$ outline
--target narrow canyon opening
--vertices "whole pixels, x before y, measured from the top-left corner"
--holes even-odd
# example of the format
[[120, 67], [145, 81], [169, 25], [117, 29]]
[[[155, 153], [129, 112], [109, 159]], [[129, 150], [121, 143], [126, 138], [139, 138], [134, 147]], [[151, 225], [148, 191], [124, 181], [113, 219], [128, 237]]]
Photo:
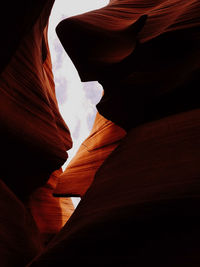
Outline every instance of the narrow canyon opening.
[[[64, 50], [56, 34], [55, 29], [57, 25], [62, 19], [87, 12], [96, 9], [100, 8], [108, 4], [109, 0], [76, 0], [72, 1], [66, 0], [56, 0], [53, 7], [49, 20], [48, 36], [55, 84], [56, 94], [60, 111], [64, 119], [70, 130], [73, 142], [73, 147], [68, 152], [68, 159], [63, 166], [63, 170], [68, 165], [70, 161], [76, 153], [81, 144], [89, 134], [92, 128], [96, 114], [96, 105], [101, 99], [103, 88], [97, 81], [86, 82], [82, 83], [78, 74], [78, 73], [69, 57]], [[76, 207], [80, 200], [79, 198], [72, 198], [74, 204]]]

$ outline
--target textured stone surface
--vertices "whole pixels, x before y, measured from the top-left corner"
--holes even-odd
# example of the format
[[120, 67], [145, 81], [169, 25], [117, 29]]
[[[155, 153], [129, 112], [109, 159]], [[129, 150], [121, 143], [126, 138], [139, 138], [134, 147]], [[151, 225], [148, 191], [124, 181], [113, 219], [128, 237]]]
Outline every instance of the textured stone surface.
[[51, 235], [55, 235], [65, 223], [73, 211], [73, 206], [71, 200], [65, 200], [56, 199], [51, 195], [58, 178], [51, 176], [52, 172], [60, 168], [67, 158], [67, 150], [72, 146], [72, 142], [69, 130], [60, 114], [55, 94], [55, 88], [52, 71], [51, 61], [47, 38], [47, 26], [50, 13], [54, 0], [45, 1], [22, 1], [16, 3], [2, 5], [1, 12], [10, 14], [8, 20], [1, 23], [4, 35], [0, 47], [0, 129], [1, 163], [0, 170], [2, 179], [0, 185], [1, 194], [0, 245], [0, 265], [5, 267], [24, 266], [42, 249], [43, 243]]
[[121, 140], [126, 134], [124, 130], [110, 121], [109, 121], [97, 113], [93, 128], [90, 134], [86, 140], [82, 143], [78, 151], [67, 167], [65, 171], [61, 174], [56, 187], [54, 191], [54, 195], [59, 196], [76, 196], [82, 197], [90, 186], [98, 169], [109, 155], [119, 144]]
[[[0, 105], [1, 109], [0, 116], [0, 126], [1, 139], [0, 143], [2, 156], [0, 170], [4, 181], [21, 199], [25, 199], [29, 194], [48, 180], [51, 173], [55, 170], [60, 168], [67, 158], [66, 150], [70, 148], [72, 143], [69, 131], [60, 114], [57, 104], [50, 58], [47, 40], [47, 27], [48, 19], [52, 5], [54, 1], [46, 1], [41, 8], [41, 2], [36, 0], [33, 10], [34, 20], [31, 15], [29, 17], [24, 9], [27, 6], [19, 3], [18, 10], [22, 5], [24, 12], [24, 17], [23, 26], [26, 25], [26, 32], [19, 36], [20, 40], [19, 44], [12, 52], [12, 57], [7, 63], [0, 75]], [[11, 17], [10, 19], [15, 26], [18, 22]], [[21, 27], [20, 20], [18, 27]], [[4, 54], [8, 51], [4, 49]]]
[[196, 266], [200, 265], [199, 248], [199, 221], [200, 217], [199, 208], [200, 168], [199, 164], [200, 152], [199, 134], [200, 130], [200, 109], [172, 116], [139, 127], [130, 131], [118, 147], [108, 158], [99, 169], [93, 183], [86, 193], [69, 221], [41, 256], [34, 261], [30, 267], [66, 265], [78, 266], [82, 265], [91, 266], [171, 266]]
[[15, 267], [24, 266], [35, 256], [42, 250], [42, 245], [39, 232], [30, 213], [26, 209], [21, 201], [16, 197], [4, 183], [1, 179], [0, 182], [0, 255], [1, 263], [0, 263], [2, 267]]
[[58, 170], [53, 173], [47, 183], [43, 186], [37, 189], [36, 191], [32, 193], [30, 197], [28, 206], [34, 218], [42, 236], [46, 237], [51, 236], [57, 234], [71, 216], [74, 210], [74, 208], [71, 198], [57, 198], [53, 197], [53, 192], [60, 178], [58, 177], [62, 174], [62, 170]]
[[[0, 46], [0, 115], [1, 179], [4, 181], [0, 183], [1, 209], [0, 254], [1, 264], [6, 267], [21, 266], [41, 267], [50, 266], [121, 266], [192, 267], [200, 265], [199, 236], [199, 204], [200, 117], [198, 91], [200, 67], [199, 62], [200, 48], [199, 21], [200, 0], [150, 0], [113, 0], [107, 7], [65, 20], [57, 28], [59, 38], [78, 69], [82, 80], [97, 79], [104, 86], [104, 95], [98, 107], [99, 111], [106, 119], [98, 115], [97, 122], [90, 137], [85, 142], [87, 150], [81, 147], [79, 152], [81, 156], [72, 162], [76, 166], [88, 158], [87, 151], [92, 150], [91, 165], [97, 163], [89, 180], [82, 179], [83, 171], [74, 173], [76, 182], [73, 194], [84, 195], [79, 205], [67, 223], [43, 251], [38, 234], [55, 232], [60, 229], [63, 212], [59, 213], [58, 199], [53, 199], [50, 193], [55, 186], [54, 180], [48, 180], [52, 173], [60, 168], [67, 158], [66, 150], [71, 147], [71, 138], [68, 128], [59, 113], [54, 90], [54, 85], [46, 33], [49, 14], [54, 1], [22, 1], [12, 6], [6, 3], [2, 12], [7, 13], [11, 9], [11, 15], [5, 23], [0, 23], [3, 37]], [[105, 159], [125, 132], [113, 123], [117, 124], [129, 131], [117, 148]], [[39, 230], [35, 225], [32, 217], [21, 200], [28, 205], [27, 198]], [[102, 131], [101, 124], [107, 127]], [[94, 171], [97, 171], [93, 181]], [[52, 214], [58, 218], [52, 219]]]
[[[83, 81], [97, 79], [102, 85], [105, 93], [101, 101], [97, 106], [99, 113], [127, 130], [140, 124], [193, 108], [199, 107], [199, 103], [196, 99], [198, 93], [195, 84], [199, 82], [199, 49], [200, 45], [199, 30], [200, 24], [199, 20], [200, 6], [199, 1], [195, 0], [187, 1], [172, 0], [168, 1], [164, 0], [156, 1], [125, 0], [121, 1], [115, 0], [104, 8], [63, 20], [57, 27], [57, 33], [65, 49], [74, 63]], [[187, 96], [190, 89], [190, 97]]]

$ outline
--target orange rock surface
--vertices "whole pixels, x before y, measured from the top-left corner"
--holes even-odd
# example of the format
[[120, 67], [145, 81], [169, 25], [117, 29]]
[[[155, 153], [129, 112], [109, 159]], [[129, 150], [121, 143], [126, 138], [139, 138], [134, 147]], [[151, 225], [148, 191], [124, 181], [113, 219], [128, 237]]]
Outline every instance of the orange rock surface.
[[[67, 158], [67, 151], [72, 145], [69, 129], [60, 115], [56, 97], [50, 56], [47, 39], [48, 20], [54, 0], [21, 1], [5, 2], [0, 11], [8, 17], [0, 16], [1, 37], [0, 48], [0, 145], [1, 149], [0, 212], [0, 265], [7, 267], [29, 266], [33, 267], [60, 266], [120, 266], [191, 267], [200, 266], [199, 232], [199, 185], [200, 169], [199, 165], [200, 151], [200, 110], [198, 86], [200, 79], [200, 0], [113, 0], [104, 8], [64, 20], [57, 26], [57, 33], [65, 49], [75, 64], [83, 82], [96, 79], [103, 85], [104, 95], [97, 107], [99, 111], [91, 134], [83, 143], [75, 157], [63, 174], [60, 168]], [[53, 191], [57, 195], [72, 196], [83, 196], [79, 205], [65, 225], [64, 224], [73, 211], [72, 202], [65, 199], [61, 200], [52, 196]], [[51, 235], [57, 235], [43, 250], [43, 242]]]
[[[199, 248], [199, 183], [200, 169], [199, 164], [200, 152], [199, 133], [200, 129], [198, 91], [200, 68], [199, 60], [200, 52], [200, 19], [200, 2], [196, 0], [184, 1], [174, 0], [144, 1], [138, 0], [113, 0], [104, 8], [63, 20], [57, 27], [57, 33], [64, 48], [74, 62], [83, 81], [96, 79], [103, 85], [104, 95], [97, 107], [101, 115], [127, 130], [127, 134], [116, 149], [111, 153], [98, 169], [91, 185], [68, 222], [49, 245], [44, 253], [36, 258], [29, 266], [33, 267], [62, 265], [66, 264], [74, 266], [154, 266], [159, 267], [196, 266], [200, 265]], [[79, 157], [83, 151], [82, 147], [64, 174], [65, 182], [69, 178], [69, 189], [73, 188], [70, 179], [73, 172], [74, 181], [79, 180], [80, 171], [85, 157]], [[77, 177], [72, 167], [77, 166]], [[76, 187], [73, 192], [81, 186], [75, 182]]]
[[1, 192], [1, 203], [0, 207], [1, 219], [0, 230], [1, 240], [0, 251], [1, 267], [25, 266], [42, 249], [43, 241], [48, 242], [47, 237], [56, 234], [68, 219], [73, 211], [73, 205], [70, 199], [57, 199], [52, 196], [58, 177], [50, 174], [60, 168], [67, 158], [67, 150], [73, 146], [69, 130], [60, 114], [55, 94], [55, 87], [53, 78], [51, 61], [47, 38], [47, 31], [49, 15], [54, 1], [41, 1], [23, 1], [12, 3], [12, 10], [9, 3], [3, 4], [1, 12], [10, 14], [9, 20], [2, 22], [4, 37], [0, 45], [0, 128], [1, 164], [0, 168], [1, 174], [0, 188]]
[[93, 128], [90, 134], [86, 140], [82, 143], [78, 151], [67, 167], [65, 171], [61, 174], [59, 178], [58, 183], [54, 191], [54, 195], [59, 196], [76, 196], [82, 197], [90, 186], [93, 181], [95, 175], [97, 171], [104, 161], [115, 148], [119, 145], [120, 141], [126, 134], [124, 130], [110, 121], [109, 121], [97, 113]]
[[28, 206], [33, 216], [38, 228], [40, 233], [44, 240], [44, 242], [53, 236], [58, 233], [68, 220], [74, 211], [74, 207], [71, 198], [57, 198], [53, 197], [53, 192], [60, 178], [58, 177], [62, 174], [62, 170], [58, 170], [53, 173], [46, 184], [38, 189], [32, 193], [30, 197]]
[[199, 140], [200, 130], [200, 109], [172, 116], [140, 126], [128, 132], [126, 136], [118, 147], [108, 158], [99, 169], [93, 183], [82, 199], [71, 218], [42, 255], [36, 258], [30, 266], [32, 267], [61, 266], [66, 264], [74, 266], [154, 266], [158, 267], [163, 266], [171, 267], [182, 266], [192, 267], [200, 265], [200, 256], [199, 239], [200, 235], [199, 224], [199, 210], [200, 200], [199, 196], [200, 180], [200, 168], [199, 164], [200, 152], [200, 144]]

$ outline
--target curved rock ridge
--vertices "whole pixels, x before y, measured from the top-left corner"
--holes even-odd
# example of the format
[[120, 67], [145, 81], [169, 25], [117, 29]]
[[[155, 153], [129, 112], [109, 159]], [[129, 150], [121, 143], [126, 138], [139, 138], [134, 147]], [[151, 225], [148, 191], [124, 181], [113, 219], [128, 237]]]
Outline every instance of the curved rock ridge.
[[176, 266], [194, 267], [200, 265], [199, 242], [200, 233], [199, 226], [200, 215], [199, 210], [200, 168], [199, 164], [200, 150], [200, 109], [199, 109], [167, 117], [155, 122], [147, 123], [129, 131], [118, 147], [108, 158], [99, 169], [91, 186], [82, 199], [69, 221], [41, 255], [37, 257], [29, 266], [38, 267], [70, 265], [75, 266], [153, 266], [178, 267]]
[[1, 12], [0, 21], [1, 33], [3, 37], [1, 40], [0, 48], [0, 59], [1, 57], [0, 66], [0, 72], [2, 72], [7, 64], [8, 64], [10, 60], [15, 53], [19, 46], [21, 41], [34, 25], [43, 10], [46, 4], [47, 9], [47, 13], [49, 12], [49, 8], [54, 4], [54, 0], [48, 0], [48, 5], [46, 0], [40, 0], [30, 1], [22, 0], [19, 2], [12, 2], [12, 3], [4, 1], [1, 6]]
[[54, 171], [45, 185], [35, 190], [31, 195], [29, 199], [28, 207], [35, 221], [40, 233], [43, 243], [48, 242], [54, 235], [58, 233], [68, 220], [74, 211], [74, 207], [71, 198], [57, 198], [53, 197], [53, 192], [56, 187], [62, 173], [62, 169]]
[[115, 25], [112, 20], [114, 17], [110, 14], [111, 21], [107, 20], [102, 15], [104, 8], [102, 8], [96, 13], [93, 11], [80, 15], [68, 18], [59, 23], [56, 29], [57, 34], [63, 46], [76, 67], [82, 81], [87, 81], [98, 80], [107, 70], [109, 66], [122, 60], [132, 53], [136, 46], [138, 33], [140, 32], [144, 25], [147, 17], [146, 15], [134, 18], [123, 28], [121, 24], [117, 30], [111, 26]]
[[164, 33], [195, 27], [200, 25], [199, 16], [199, 12], [200, 8], [198, 0], [183, 1], [177, 0], [161, 0], [157, 1], [153, 0], [148, 1], [135, 0], [112, 0], [108, 5], [103, 8], [65, 19], [59, 23], [56, 30], [62, 44], [74, 63], [83, 81], [90, 80], [98, 80], [101, 74], [97, 71], [105, 72], [104, 68], [108, 65], [119, 62], [131, 54], [134, 50], [136, 40], [142, 43], [146, 42]]
[[48, 21], [52, 6], [54, 2], [53, 0], [43, 1], [44, 0], [26, 1], [1, 4], [1, 13], [10, 14], [6, 22], [5, 15], [1, 24], [3, 31], [0, 46], [0, 127], [1, 164], [0, 169], [1, 175], [0, 186], [1, 200], [0, 211], [1, 217], [0, 222], [1, 234], [0, 251], [1, 266], [5, 267], [24, 266], [37, 254], [42, 250], [44, 245], [62, 228], [72, 213], [74, 209], [71, 199], [65, 199], [53, 198], [52, 193], [61, 172], [57, 171], [67, 159], [67, 150], [71, 148], [72, 142], [69, 130], [60, 114], [56, 97], [50, 54], [47, 37]]
[[[56, 97], [47, 37], [47, 24], [54, 0], [23, 0], [15, 3], [5, 2], [1, 9], [2, 14], [10, 14], [6, 20], [1, 21], [2, 39], [0, 46], [0, 145], [1, 149], [0, 212], [0, 258], [2, 267], [27, 266], [35, 267], [56, 266], [120, 266], [191, 267], [200, 266], [199, 238], [200, 172], [199, 162], [200, 154], [200, 107], [198, 87], [200, 76], [200, 0], [113, 0], [104, 8], [64, 20], [57, 26], [57, 33], [65, 49], [75, 64], [82, 80], [97, 80], [103, 85], [104, 95], [97, 107], [99, 111], [91, 134], [83, 143], [74, 159], [63, 173], [60, 168], [67, 158], [67, 150], [73, 145], [69, 130], [59, 112]], [[58, 195], [69, 196], [81, 196], [82, 198], [75, 212], [70, 216], [73, 211], [71, 200], [52, 197], [53, 192]], [[54, 240], [48, 240], [56, 234]]]
[[126, 134], [124, 130], [110, 121], [106, 119], [98, 113], [97, 113], [93, 128], [90, 134], [86, 140], [82, 143], [79, 149], [65, 170], [60, 176], [56, 187], [54, 191], [54, 196], [77, 197], [82, 197], [88, 189], [92, 183], [95, 175], [99, 168], [110, 154], [120, 143], [121, 139], [123, 139]]
[[[60, 114], [55, 94], [55, 88], [51, 66], [51, 62], [47, 39], [47, 27], [48, 21], [53, 1], [36, 1], [34, 5], [33, 12], [29, 17], [25, 12], [23, 15], [23, 27], [27, 29], [20, 35], [14, 32], [20, 40], [17, 46], [12, 51], [12, 56], [1, 73], [0, 78], [0, 103], [1, 111], [0, 115], [1, 131], [1, 139], [0, 143], [2, 156], [3, 154], [0, 170], [4, 181], [21, 199], [25, 199], [38, 187], [42, 185], [48, 180], [51, 173], [60, 168], [67, 158], [66, 150], [72, 147], [72, 142], [68, 127], [63, 120]], [[9, 26], [12, 20], [14, 26], [21, 27], [21, 20], [14, 21], [15, 17], [9, 19]], [[26, 12], [27, 3], [32, 1], [26, 1], [26, 5], [21, 4], [17, 7], [16, 12], [22, 6], [22, 10]], [[8, 49], [4, 48], [4, 53], [10, 53], [10, 48], [8, 44]]]
[[[199, 17], [200, 9], [200, 2], [196, 0], [174, 0], [144, 1], [138, 0], [134, 1], [130, 0], [119, 1], [115, 0], [104, 8], [66, 19], [59, 23], [57, 27], [57, 33], [63, 46], [73, 61], [83, 81], [92, 80], [97, 80], [102, 84], [104, 91], [104, 97], [97, 106], [99, 113], [108, 119], [127, 130], [149, 121], [155, 120], [166, 116], [198, 107], [197, 98], [198, 91], [195, 85], [199, 83], [199, 75], [200, 69], [199, 60], [200, 35], [199, 37], [200, 21]], [[188, 90], [192, 91], [188, 100]]]

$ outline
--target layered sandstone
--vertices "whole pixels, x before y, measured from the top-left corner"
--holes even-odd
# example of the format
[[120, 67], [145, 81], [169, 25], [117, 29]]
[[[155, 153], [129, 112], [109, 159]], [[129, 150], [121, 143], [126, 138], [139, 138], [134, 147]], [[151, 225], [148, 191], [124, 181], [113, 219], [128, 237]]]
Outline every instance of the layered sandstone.
[[[3, 267], [24, 266], [38, 267], [66, 265], [79, 266], [143, 266], [147, 265], [172, 267], [183, 266], [191, 267], [200, 265], [199, 236], [199, 181], [200, 171], [199, 164], [200, 152], [199, 133], [200, 129], [198, 91], [200, 72], [199, 58], [200, 54], [200, 0], [133, 0], [112, 0], [107, 7], [64, 20], [57, 26], [57, 33], [65, 49], [75, 64], [82, 80], [97, 80], [103, 85], [104, 95], [97, 107], [99, 111], [91, 134], [83, 144], [68, 168], [62, 173], [60, 168], [67, 158], [67, 151], [72, 145], [69, 129], [61, 117], [57, 103], [47, 36], [48, 19], [54, 0], [22, 1], [14, 3], [5, 3], [1, 13], [10, 14], [6, 21], [1, 21], [2, 39], [0, 46], [0, 114], [1, 178], [0, 182], [1, 200], [1, 228], [0, 259]], [[58, 195], [69, 196], [82, 196], [82, 200], [73, 214], [72, 202], [53, 197], [53, 192]], [[48, 245], [44, 247], [51, 236], [56, 236]]]

